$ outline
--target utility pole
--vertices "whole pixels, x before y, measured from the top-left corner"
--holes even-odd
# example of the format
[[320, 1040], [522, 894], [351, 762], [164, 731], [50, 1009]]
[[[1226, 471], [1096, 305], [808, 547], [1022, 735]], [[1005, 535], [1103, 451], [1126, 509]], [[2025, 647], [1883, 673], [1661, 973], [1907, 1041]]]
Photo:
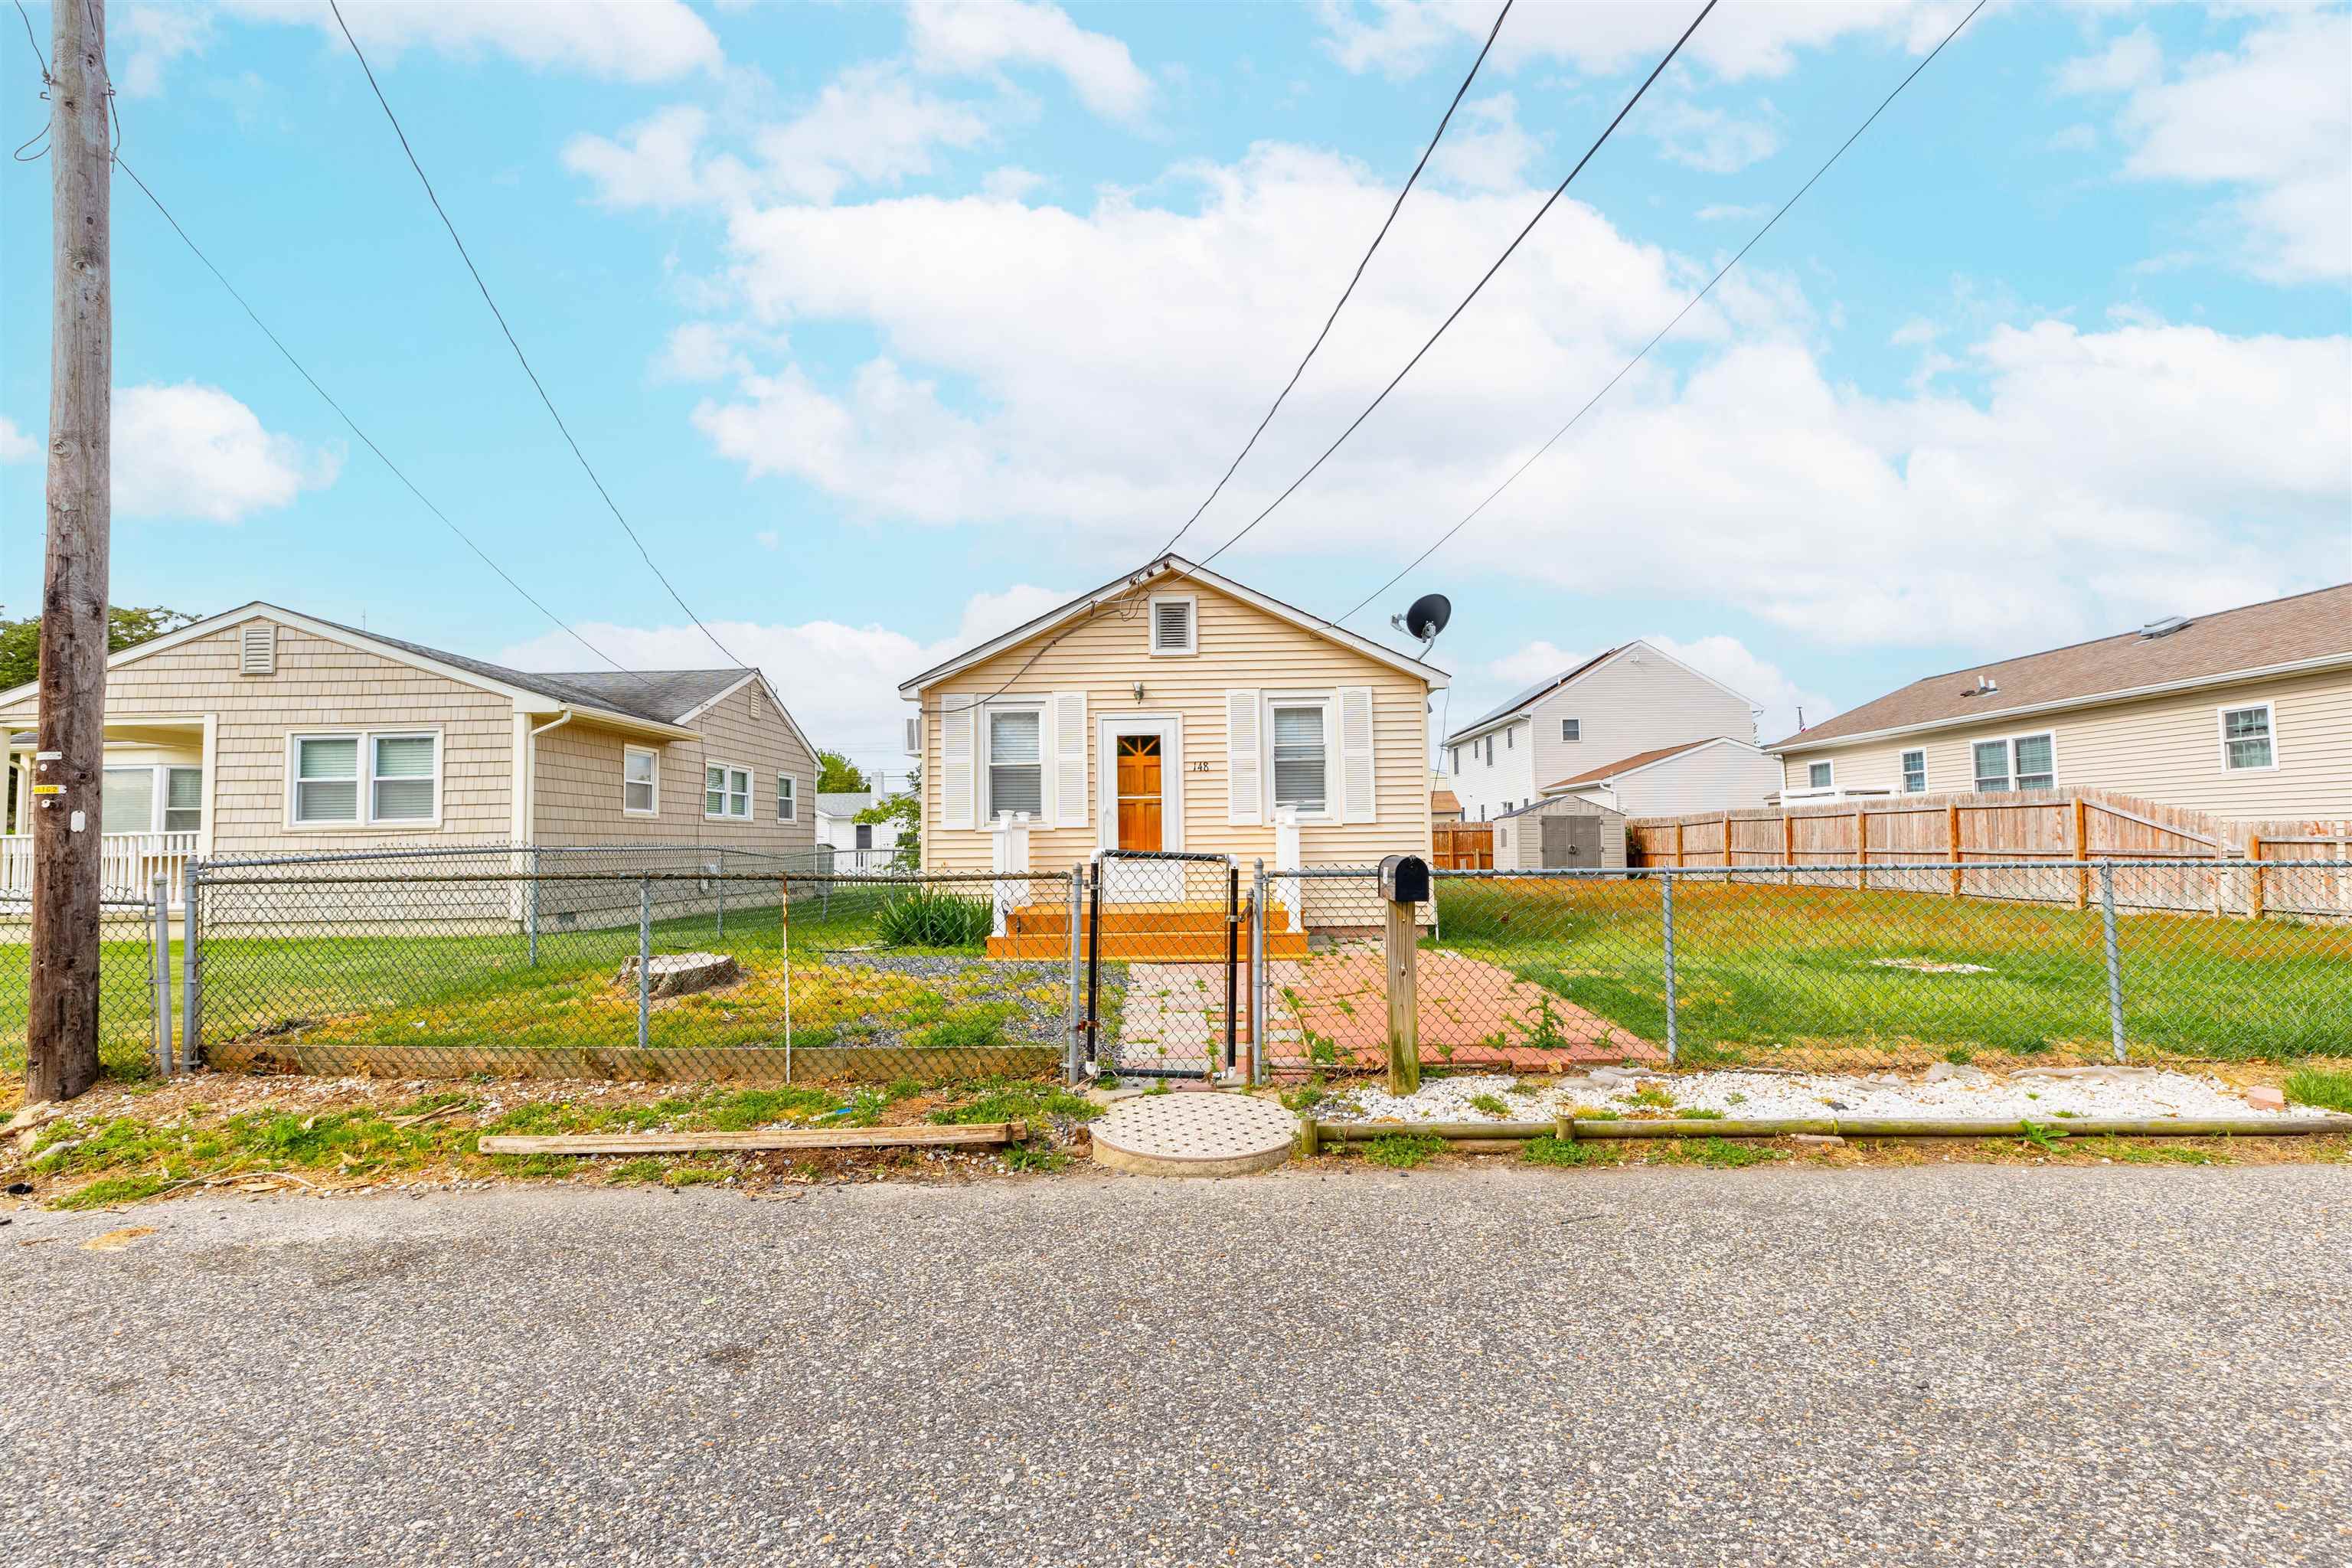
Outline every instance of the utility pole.
[[110, 524], [110, 147], [102, 0], [57, 0], [52, 5], [53, 322], [45, 571], [39, 644], [39, 701], [31, 828], [34, 843], [26, 1100], [70, 1100], [98, 1078], [100, 845]]

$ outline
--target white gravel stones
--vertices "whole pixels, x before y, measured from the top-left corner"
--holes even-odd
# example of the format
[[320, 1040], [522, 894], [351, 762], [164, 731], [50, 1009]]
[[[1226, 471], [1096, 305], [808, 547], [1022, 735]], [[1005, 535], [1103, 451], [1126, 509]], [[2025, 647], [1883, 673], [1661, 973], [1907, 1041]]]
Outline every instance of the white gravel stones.
[[[1374, 1084], [1347, 1089], [1318, 1106], [1318, 1119], [1339, 1121], [1544, 1121], [1578, 1107], [1624, 1110], [1645, 1081], [1664, 1086], [1678, 1108], [1717, 1111], [1729, 1118], [1874, 1117], [2016, 1121], [2062, 1118], [2258, 1117], [2283, 1113], [2210, 1078], [2168, 1070], [2101, 1068], [2082, 1073], [2020, 1072], [2004, 1079], [1971, 1068], [1970, 1076], [1929, 1074], [1911, 1079], [1724, 1071], [1640, 1077], [1602, 1069], [1588, 1077], [1517, 1079], [1501, 1074], [1428, 1079], [1415, 1095], [1395, 1098]], [[1502, 1101], [1502, 1112], [1473, 1102], [1481, 1098]]]

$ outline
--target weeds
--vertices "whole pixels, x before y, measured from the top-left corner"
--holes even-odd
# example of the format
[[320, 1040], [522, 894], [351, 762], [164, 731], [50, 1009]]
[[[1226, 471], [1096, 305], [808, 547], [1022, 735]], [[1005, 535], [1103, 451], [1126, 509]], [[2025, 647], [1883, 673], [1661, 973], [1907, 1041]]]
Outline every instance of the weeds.
[[1510, 1106], [1499, 1096], [1493, 1093], [1482, 1093], [1471, 1097], [1467, 1103], [1473, 1108], [1493, 1117], [1503, 1118], [1508, 1116]]
[[1530, 1140], [1523, 1149], [1521, 1157], [1524, 1163], [1549, 1166], [1583, 1166], [1600, 1163], [1600, 1154], [1593, 1145], [1546, 1135]]
[[2317, 1068], [2303, 1068], [2288, 1076], [2284, 1087], [2285, 1097], [2290, 1102], [2334, 1110], [2352, 1112], [2352, 1071], [2340, 1071]]
[[1445, 1141], [1433, 1137], [1402, 1135], [1391, 1135], [1377, 1139], [1364, 1146], [1364, 1157], [1372, 1163], [1396, 1169], [1414, 1169], [1445, 1150]]

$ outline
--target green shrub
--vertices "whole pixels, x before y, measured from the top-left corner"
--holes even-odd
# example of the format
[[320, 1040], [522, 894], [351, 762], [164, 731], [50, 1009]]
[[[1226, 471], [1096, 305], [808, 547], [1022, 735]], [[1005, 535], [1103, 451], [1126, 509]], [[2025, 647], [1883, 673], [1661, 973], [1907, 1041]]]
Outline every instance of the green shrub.
[[1364, 1157], [1374, 1163], [1399, 1169], [1416, 1168], [1445, 1149], [1445, 1141], [1433, 1137], [1421, 1136], [1390, 1135], [1374, 1140], [1364, 1147]]
[[988, 900], [927, 890], [917, 890], [894, 897], [879, 910], [876, 919], [877, 933], [887, 945], [933, 948], [982, 948], [992, 928], [992, 910]]

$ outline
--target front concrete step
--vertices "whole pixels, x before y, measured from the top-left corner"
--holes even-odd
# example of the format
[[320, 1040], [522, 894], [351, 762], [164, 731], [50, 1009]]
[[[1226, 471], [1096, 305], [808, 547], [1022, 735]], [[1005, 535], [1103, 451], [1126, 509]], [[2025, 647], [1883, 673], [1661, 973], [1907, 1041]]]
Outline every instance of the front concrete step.
[[[1222, 963], [1226, 955], [1226, 934], [1221, 927], [1213, 931], [1122, 932], [1105, 932], [1103, 946], [1104, 959], [1121, 962]], [[988, 938], [987, 955], [993, 959], [1066, 959], [1071, 952], [1070, 936], [1066, 932], [1024, 934]], [[1309, 952], [1305, 933], [1267, 931], [1265, 947], [1268, 958], [1304, 958]], [[1240, 963], [1248, 962], [1248, 941], [1244, 932], [1235, 953]], [[1090, 943], [1082, 932], [1077, 947], [1080, 958], [1089, 955]]]

